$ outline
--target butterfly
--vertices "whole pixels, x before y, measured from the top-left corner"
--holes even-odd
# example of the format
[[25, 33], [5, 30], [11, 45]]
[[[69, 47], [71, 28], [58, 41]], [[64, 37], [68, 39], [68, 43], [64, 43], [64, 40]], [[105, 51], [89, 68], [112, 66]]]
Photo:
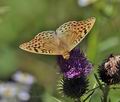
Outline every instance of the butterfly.
[[55, 55], [62, 55], [64, 59], [69, 59], [70, 56], [69, 52], [82, 41], [91, 29], [92, 28], [94, 24], [96, 19], [94, 18], [96, 17], [92, 17], [85, 20], [81, 21], [70, 21], [66, 23], [65, 23], [58, 28], [57, 27], [56, 31], [45, 31], [41, 32], [34, 37], [31, 41], [21, 44], [19, 47], [24, 50], [30, 52], [38, 54]]

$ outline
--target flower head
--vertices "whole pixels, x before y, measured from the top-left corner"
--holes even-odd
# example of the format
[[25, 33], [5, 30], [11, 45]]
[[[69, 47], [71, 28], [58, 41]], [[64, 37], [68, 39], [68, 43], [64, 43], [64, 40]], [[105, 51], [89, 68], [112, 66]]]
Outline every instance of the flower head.
[[13, 83], [7, 82], [9, 83], [0, 83], [0, 96], [3, 97], [14, 97], [16, 95], [17, 91], [17, 85]]
[[24, 101], [28, 101], [30, 98], [30, 94], [26, 91], [23, 91], [19, 92], [17, 97], [18, 97], [19, 100]]
[[17, 71], [12, 77], [13, 80], [19, 83], [20, 83], [28, 85], [32, 85], [35, 81], [34, 75], [33, 77], [31, 74], [22, 72], [21, 71]]
[[62, 93], [68, 97], [75, 99], [79, 98], [86, 92], [88, 85], [88, 79], [87, 81], [86, 77], [85, 77], [81, 76], [83, 77], [69, 79], [64, 77], [62, 78], [58, 84], [58, 89], [60, 92], [61, 93]]
[[99, 75], [102, 81], [105, 82], [105, 83], [110, 85], [111, 84], [115, 84], [120, 83], [120, 55], [115, 56], [111, 55], [101, 64], [103, 65], [99, 66]]
[[92, 64], [90, 63], [82, 52], [80, 52], [80, 49], [73, 49], [70, 53], [70, 58], [67, 60], [62, 57], [63, 56], [58, 56], [58, 60], [57, 61], [62, 73], [63, 73], [66, 78], [70, 78], [79, 77], [83, 75], [86, 76], [89, 74], [92, 68]]
[[98, 0], [78, 0], [78, 5], [81, 7], [85, 7], [91, 4], [92, 4]]

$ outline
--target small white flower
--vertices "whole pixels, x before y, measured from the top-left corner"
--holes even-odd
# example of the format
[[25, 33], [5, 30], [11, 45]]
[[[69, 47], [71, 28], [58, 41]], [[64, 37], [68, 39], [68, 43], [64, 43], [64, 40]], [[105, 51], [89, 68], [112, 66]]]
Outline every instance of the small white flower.
[[97, 0], [78, 0], [78, 2], [79, 6], [84, 7], [89, 5], [95, 2]]
[[19, 92], [18, 96], [19, 100], [23, 101], [27, 101], [31, 98], [30, 97], [29, 93], [25, 91], [20, 91], [22, 92]]
[[15, 73], [12, 78], [14, 79], [12, 80], [16, 80], [14, 81], [24, 84], [30, 85], [34, 83], [35, 82], [35, 78], [31, 75], [27, 73], [24, 73], [20, 71], [19, 71]]
[[5, 82], [7, 83], [3, 82], [1, 83], [0, 84], [0, 98], [1, 96], [0, 102], [17, 102], [26, 101], [30, 99], [30, 94], [29, 93], [30, 89], [30, 85], [23, 84], [11, 82]]
[[0, 86], [0, 96], [5, 97], [14, 97], [15, 96], [17, 92], [17, 88], [15, 84], [13, 83], [1, 83]]

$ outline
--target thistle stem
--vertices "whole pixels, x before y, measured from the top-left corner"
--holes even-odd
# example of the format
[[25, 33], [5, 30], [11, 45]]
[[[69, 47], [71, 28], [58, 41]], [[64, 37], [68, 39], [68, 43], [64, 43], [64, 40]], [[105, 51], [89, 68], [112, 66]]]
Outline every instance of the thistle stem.
[[85, 102], [91, 95], [92, 97], [92, 95], [95, 91], [94, 89], [93, 92], [92, 92], [85, 98], [83, 102]]
[[[88, 94], [88, 93], [97, 89], [101, 87], [99, 86], [96, 87], [92, 89], [87, 91], [86, 94]], [[103, 83], [102, 86], [104, 85]]]
[[105, 84], [104, 87], [102, 85], [100, 81], [99, 80], [99, 79], [95, 73], [94, 75], [96, 80], [99, 85], [102, 92], [103, 93], [102, 102], [108, 102], [108, 98], [109, 90], [110, 90], [109, 85]]
[[110, 90], [109, 85], [105, 85], [104, 87], [103, 94], [103, 102], [108, 102], [108, 98], [109, 90]]
[[99, 79], [95, 73], [94, 76], [96, 80], [99, 85], [100, 89], [103, 91], [104, 90], [102, 85]]

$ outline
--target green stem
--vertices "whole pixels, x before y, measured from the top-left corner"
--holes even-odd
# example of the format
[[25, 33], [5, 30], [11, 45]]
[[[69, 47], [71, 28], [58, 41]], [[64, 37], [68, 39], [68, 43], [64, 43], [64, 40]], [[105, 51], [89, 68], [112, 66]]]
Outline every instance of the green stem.
[[94, 89], [93, 92], [92, 92], [85, 98], [83, 102], [85, 102], [91, 95], [92, 97], [92, 95], [95, 91]]
[[[97, 89], [101, 87], [99, 86], [96, 87], [92, 89], [87, 91], [85, 94], [89, 94], [88, 93]], [[103, 83], [102, 86], [104, 85]]]
[[102, 85], [100, 81], [99, 80], [99, 79], [95, 73], [94, 76], [96, 80], [99, 85], [100, 89], [103, 91], [104, 90]]
[[99, 85], [101, 90], [103, 93], [102, 102], [108, 102], [108, 98], [109, 90], [110, 90], [109, 85], [105, 84], [104, 87], [102, 85], [100, 81], [99, 80], [99, 79], [95, 73], [94, 75], [96, 80]]
[[105, 85], [103, 92], [103, 102], [108, 102], [108, 98], [109, 90], [110, 90], [109, 85]]

